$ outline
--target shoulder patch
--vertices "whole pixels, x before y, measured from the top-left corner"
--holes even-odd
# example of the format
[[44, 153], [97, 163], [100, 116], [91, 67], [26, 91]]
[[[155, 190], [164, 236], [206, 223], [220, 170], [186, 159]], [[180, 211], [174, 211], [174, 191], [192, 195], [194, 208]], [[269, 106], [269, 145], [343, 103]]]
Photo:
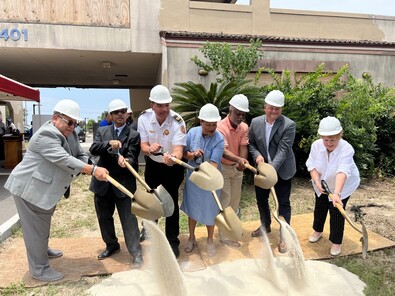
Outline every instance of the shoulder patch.
[[182, 123], [183, 121], [183, 119], [178, 115], [174, 115], [173, 117], [177, 122]]
[[146, 113], [148, 111], [146, 110], [143, 111], [139, 114], [142, 115]]

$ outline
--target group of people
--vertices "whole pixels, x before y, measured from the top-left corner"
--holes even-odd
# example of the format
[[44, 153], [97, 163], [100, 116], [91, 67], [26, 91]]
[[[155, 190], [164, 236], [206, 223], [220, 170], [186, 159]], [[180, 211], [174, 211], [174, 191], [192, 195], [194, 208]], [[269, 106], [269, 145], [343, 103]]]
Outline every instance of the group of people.
[[[48, 245], [51, 218], [60, 199], [68, 190], [73, 177], [81, 173], [92, 175], [90, 189], [94, 194], [94, 202], [102, 237], [107, 247], [97, 256], [100, 261], [121, 250], [115, 230], [113, 217], [116, 206], [120, 218], [127, 248], [133, 259], [133, 267], [138, 268], [143, 265], [141, 242], [147, 238], [143, 227], [140, 233], [136, 216], [131, 211], [131, 199], [106, 180], [110, 174], [133, 194], [136, 190], [136, 180], [126, 167], [126, 161], [137, 170], [139, 152], [144, 154], [146, 163], [144, 175], [146, 182], [152, 189], [162, 185], [173, 199], [174, 213], [166, 218], [165, 234], [175, 256], [179, 257], [179, 209], [188, 216], [189, 237], [183, 251], [190, 252], [196, 247], [195, 229], [198, 222], [207, 226], [207, 256], [214, 256], [216, 252], [214, 241], [214, 221], [219, 212], [219, 207], [211, 192], [200, 188], [188, 179], [192, 172], [187, 170], [182, 204], [179, 208], [179, 189], [185, 175], [183, 167], [175, 163], [174, 158], [186, 160], [190, 165], [196, 167], [207, 161], [224, 176], [224, 187], [216, 191], [223, 208], [231, 207], [239, 216], [243, 174], [250, 154], [255, 166], [262, 162], [272, 165], [277, 173], [278, 182], [274, 185], [279, 201], [279, 213], [287, 223], [291, 224], [291, 180], [296, 172], [295, 156], [292, 149], [296, 130], [296, 123], [281, 113], [286, 99], [281, 91], [273, 90], [264, 99], [264, 114], [252, 119], [249, 127], [244, 121], [249, 109], [249, 100], [244, 94], [237, 94], [230, 99], [228, 115], [222, 120], [217, 106], [208, 103], [200, 109], [198, 117], [200, 125], [187, 131], [185, 121], [169, 107], [173, 97], [164, 85], [156, 85], [149, 94], [150, 108], [142, 112], [137, 123], [137, 131], [128, 123], [128, 106], [121, 100], [114, 100], [109, 103], [107, 124], [99, 128], [90, 147], [90, 153], [99, 159], [97, 164], [90, 163], [86, 154], [82, 150], [74, 130], [79, 118], [79, 106], [71, 100], [62, 100], [55, 107], [51, 121], [47, 122], [34, 134], [24, 159], [12, 172], [4, 187], [13, 194], [21, 222], [28, 258], [30, 272], [35, 280], [54, 281], [63, 278], [62, 274], [51, 269], [48, 259], [61, 256], [62, 251], [50, 249]], [[311, 177], [315, 193], [314, 232], [308, 240], [312, 243], [317, 242], [322, 236], [326, 215], [330, 213], [330, 240], [333, 244], [330, 252], [333, 256], [340, 255], [344, 229], [344, 219], [334, 205], [339, 202], [344, 208], [350, 196], [359, 185], [359, 172], [353, 160], [354, 149], [342, 137], [343, 132], [339, 119], [328, 117], [321, 120], [318, 131], [320, 139], [313, 143], [306, 165]], [[256, 186], [255, 191], [261, 226], [250, 234], [253, 238], [271, 232], [271, 218], [269, 204], [269, 190]], [[219, 232], [220, 242], [231, 247], [240, 247], [240, 242], [232, 240]], [[333, 192], [331, 199], [321, 186], [321, 180], [325, 180]], [[286, 246], [280, 237], [279, 251], [286, 251]]]

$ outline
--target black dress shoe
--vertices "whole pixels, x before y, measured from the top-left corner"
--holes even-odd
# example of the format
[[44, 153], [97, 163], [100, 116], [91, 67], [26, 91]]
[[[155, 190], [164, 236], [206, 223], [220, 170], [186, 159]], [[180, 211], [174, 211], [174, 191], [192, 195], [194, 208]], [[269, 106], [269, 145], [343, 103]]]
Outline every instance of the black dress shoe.
[[147, 234], [145, 228], [142, 228], [141, 232], [140, 233], [140, 242], [142, 242], [146, 240], [147, 238]]
[[62, 256], [63, 255], [62, 251], [49, 248], [48, 248], [47, 252], [48, 256], [48, 258], [52, 259], [53, 258], [57, 258]]
[[107, 250], [107, 249], [98, 255], [98, 259], [101, 260], [105, 259], [116, 253], [118, 253], [120, 250], [120, 248], [113, 250]]
[[133, 259], [133, 266], [136, 270], [137, 269], [141, 268], [144, 262], [143, 257], [140, 255], [136, 256]]

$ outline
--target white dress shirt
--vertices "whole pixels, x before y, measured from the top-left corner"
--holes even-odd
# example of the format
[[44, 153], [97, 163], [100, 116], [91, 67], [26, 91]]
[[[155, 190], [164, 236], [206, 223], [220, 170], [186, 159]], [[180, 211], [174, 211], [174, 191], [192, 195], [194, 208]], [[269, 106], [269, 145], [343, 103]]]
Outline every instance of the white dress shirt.
[[[336, 174], [341, 172], [347, 176], [344, 186], [341, 193], [341, 198], [343, 199], [349, 196], [358, 188], [360, 181], [359, 171], [353, 159], [354, 151], [353, 147], [346, 141], [341, 138], [337, 146], [329, 155], [324, 145], [323, 140], [319, 139], [312, 144], [310, 153], [306, 163], [307, 168], [309, 172], [314, 169], [316, 169], [320, 175], [321, 180], [325, 180], [333, 194], [335, 187]], [[312, 183], [317, 196], [321, 195], [313, 181]]]

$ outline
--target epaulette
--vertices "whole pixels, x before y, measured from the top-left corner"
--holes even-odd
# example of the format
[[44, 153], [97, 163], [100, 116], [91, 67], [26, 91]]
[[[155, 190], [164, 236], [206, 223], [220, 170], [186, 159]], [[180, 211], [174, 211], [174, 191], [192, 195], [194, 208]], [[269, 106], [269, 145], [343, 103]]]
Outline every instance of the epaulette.
[[143, 111], [140, 113], [140, 116], [146, 113], [147, 113], [147, 109]]
[[177, 114], [173, 116], [174, 119], [181, 124], [183, 121], [183, 119]]

